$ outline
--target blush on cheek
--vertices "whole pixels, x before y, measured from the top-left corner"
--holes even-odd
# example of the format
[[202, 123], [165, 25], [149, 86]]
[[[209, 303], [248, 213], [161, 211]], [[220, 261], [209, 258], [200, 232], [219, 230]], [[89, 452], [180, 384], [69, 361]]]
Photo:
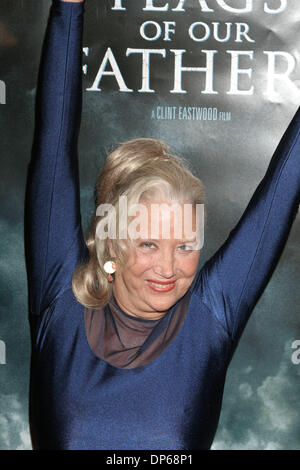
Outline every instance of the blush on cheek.
[[190, 277], [194, 275], [197, 269], [200, 253], [198, 252], [194, 252], [196, 253], [191, 253], [191, 255], [185, 259], [181, 261], [180, 266], [180, 270], [184, 273], [186, 277]]
[[137, 250], [134, 264], [136, 268], [140, 271], [143, 271], [151, 269], [155, 264], [155, 256], [151, 254], [146, 254]]
[[123, 269], [123, 272], [126, 277], [130, 277], [135, 278], [135, 282], [141, 279], [144, 273], [151, 270], [151, 268], [153, 265], [153, 257], [140, 252], [138, 249], [131, 251], [128, 260]]

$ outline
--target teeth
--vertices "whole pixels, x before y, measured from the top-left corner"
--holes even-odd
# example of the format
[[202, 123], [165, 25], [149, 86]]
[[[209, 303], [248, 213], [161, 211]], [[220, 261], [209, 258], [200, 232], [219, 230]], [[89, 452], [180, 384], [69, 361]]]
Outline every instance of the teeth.
[[162, 284], [154, 283], [150, 281], [147, 281], [152, 285], [156, 287], [161, 288], [163, 288], [161, 289], [169, 287], [175, 283], [169, 284]]

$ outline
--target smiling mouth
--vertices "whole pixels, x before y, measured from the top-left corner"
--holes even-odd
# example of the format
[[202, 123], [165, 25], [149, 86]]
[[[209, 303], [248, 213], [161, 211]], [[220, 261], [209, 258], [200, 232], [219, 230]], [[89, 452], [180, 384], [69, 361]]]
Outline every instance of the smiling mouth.
[[164, 281], [166, 282], [160, 281], [160, 282], [152, 280], [147, 280], [148, 286], [153, 290], [157, 292], [168, 292], [172, 290], [175, 287], [176, 281]]

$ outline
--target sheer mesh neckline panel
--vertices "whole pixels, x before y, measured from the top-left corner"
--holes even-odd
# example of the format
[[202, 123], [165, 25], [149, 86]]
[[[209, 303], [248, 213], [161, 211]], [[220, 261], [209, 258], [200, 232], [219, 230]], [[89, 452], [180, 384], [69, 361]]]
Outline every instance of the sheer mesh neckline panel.
[[191, 292], [189, 289], [186, 294], [160, 319], [156, 320], [151, 320], [133, 317], [121, 310], [113, 296], [105, 307], [97, 309], [85, 308], [84, 314], [86, 335], [90, 347], [94, 354], [108, 363], [118, 368], [125, 369], [130, 369], [145, 365], [149, 363], [162, 353], [173, 340], [179, 331], [184, 321], [190, 300]]

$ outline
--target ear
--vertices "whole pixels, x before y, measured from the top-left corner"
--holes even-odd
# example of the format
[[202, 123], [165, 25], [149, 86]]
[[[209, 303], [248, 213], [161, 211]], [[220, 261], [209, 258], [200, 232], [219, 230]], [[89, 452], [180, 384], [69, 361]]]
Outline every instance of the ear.
[[115, 258], [116, 258], [116, 254], [113, 248], [112, 242], [109, 238], [108, 240], [108, 247], [110, 255], [110, 257]]

